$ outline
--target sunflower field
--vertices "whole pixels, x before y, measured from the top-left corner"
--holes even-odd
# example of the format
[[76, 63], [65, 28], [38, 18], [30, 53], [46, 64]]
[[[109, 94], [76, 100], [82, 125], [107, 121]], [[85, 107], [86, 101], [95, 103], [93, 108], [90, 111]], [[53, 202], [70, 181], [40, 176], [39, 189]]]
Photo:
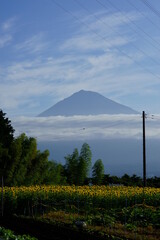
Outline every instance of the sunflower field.
[[[132, 206], [136, 204], [140, 204], [144, 203], [149, 206], [157, 207], [160, 206], [160, 188], [145, 188], [135, 187], [113, 186], [64, 186], [35, 186], [25, 187], [3, 187], [3, 196], [4, 206], [6, 206], [5, 210], [6, 212], [8, 208], [10, 213], [14, 213], [18, 212], [22, 214], [29, 206], [32, 208], [41, 204], [42, 205], [64, 205], [63, 208], [69, 203], [75, 205], [79, 204], [79, 209], [102, 208], [108, 209], [113, 208], [122, 208], [128, 206]], [[0, 190], [2, 193], [2, 188]]]
[[[126, 230], [131, 232], [140, 231], [145, 228], [146, 228], [150, 234], [153, 230], [154, 233], [160, 234], [160, 188], [151, 188], [147, 187], [145, 188], [135, 187], [113, 186], [50, 186], [36, 186], [23, 187], [4, 187], [2, 192], [1, 207], [3, 204], [3, 211], [4, 215], [14, 214], [44, 219], [53, 222], [59, 222], [68, 224], [72, 224], [78, 220], [86, 222], [88, 226], [104, 227], [110, 231], [114, 228], [114, 233], [116, 227], [120, 228], [125, 227], [125, 234]], [[158, 239], [155, 236], [153, 239]], [[151, 239], [148, 236], [147, 239]]]

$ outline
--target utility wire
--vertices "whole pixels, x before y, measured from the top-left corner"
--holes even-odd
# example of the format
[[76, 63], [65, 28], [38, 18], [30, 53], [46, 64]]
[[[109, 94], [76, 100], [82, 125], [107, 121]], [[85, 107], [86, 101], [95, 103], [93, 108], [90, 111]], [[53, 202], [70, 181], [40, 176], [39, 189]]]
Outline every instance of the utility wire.
[[[75, 19], [86, 26], [88, 29], [100, 38], [107, 43], [108, 43], [106, 39], [106, 38], [99, 34], [91, 28], [90, 27], [90, 26], [83, 21], [72, 13], [72, 12], [66, 9], [60, 4], [58, 3], [54, 0], [49, 0], [56, 5], [64, 11], [69, 14]], [[160, 76], [156, 74], [150, 70], [146, 68], [141, 64], [135, 60], [129, 55], [123, 51], [119, 48], [115, 46], [114, 48], [116, 49], [124, 55], [129, 59], [133, 61], [137, 66], [149, 73], [156, 78], [160, 79]]]
[[[152, 46], [159, 50], [160, 50], [160, 45], [159, 41], [157, 41], [145, 31], [144, 32], [143, 28], [139, 27], [135, 22], [131, 20], [131, 18], [126, 15], [125, 17], [134, 25], [141, 31], [139, 32], [142, 32], [149, 38], [159, 46], [159, 47], [156, 46], [150, 43]], [[120, 8], [119, 8], [113, 4], [113, 0], [112, 2], [109, 0], [107, 0], [107, 3], [111, 4], [109, 5], [111, 6], [115, 9], [119, 11], [124, 17], [124, 15]], [[98, 3], [106, 9], [108, 10], [107, 6], [103, 4], [98, 0], [96, 0]], [[139, 36], [139, 34], [136, 30], [131, 27], [132, 26], [126, 23], [129, 27], [133, 29], [133, 31], [137, 32], [138, 34]]]
[[160, 115], [151, 114], [147, 114], [147, 118], [155, 120], [160, 120]]
[[148, 16], [143, 13], [143, 12], [139, 10], [137, 6], [134, 4], [133, 5], [133, 1], [127, 0], [126, 0], [130, 6], [131, 6], [137, 10], [140, 14], [148, 20], [148, 22], [149, 22], [155, 27], [159, 30], [160, 30], [160, 27], [153, 22], [149, 17], [148, 19]]
[[[101, 22], [106, 26], [107, 26], [111, 29], [113, 28], [107, 23], [103, 21], [98, 17], [94, 14], [93, 14], [81, 3], [77, 0], [74, 0], [74, 2], [75, 2], [82, 8], [86, 11], [92, 16], [94, 16], [97, 20]], [[152, 60], [152, 62], [158, 64], [156, 65], [160, 65], [160, 62], [157, 61], [141, 49], [136, 46], [133, 42], [129, 43], [140, 52], [144, 55]], [[124, 35], [116, 30], [113, 31], [115, 32], [119, 35], [123, 37], [124, 37]]]
[[[145, 117], [146, 119], [153, 120], [160, 120], [160, 115], [147, 113], [146, 112]], [[142, 116], [141, 117], [142, 119]]]
[[150, 10], [151, 11], [158, 17], [160, 18], [160, 11], [159, 11], [152, 6], [147, 0], [141, 0]]

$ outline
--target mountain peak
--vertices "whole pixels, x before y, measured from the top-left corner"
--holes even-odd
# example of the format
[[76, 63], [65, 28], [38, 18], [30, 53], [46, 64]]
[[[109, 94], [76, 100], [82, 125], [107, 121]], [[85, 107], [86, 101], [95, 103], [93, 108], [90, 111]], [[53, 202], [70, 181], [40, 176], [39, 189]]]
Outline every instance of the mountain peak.
[[81, 115], [88, 115], [109, 114], [137, 114], [138, 112], [124, 105], [123, 105], [111, 100], [96, 92], [90, 91], [80, 90], [69, 97], [57, 103], [45, 111], [38, 115], [41, 117], [52, 116], [62, 115], [64, 116]]

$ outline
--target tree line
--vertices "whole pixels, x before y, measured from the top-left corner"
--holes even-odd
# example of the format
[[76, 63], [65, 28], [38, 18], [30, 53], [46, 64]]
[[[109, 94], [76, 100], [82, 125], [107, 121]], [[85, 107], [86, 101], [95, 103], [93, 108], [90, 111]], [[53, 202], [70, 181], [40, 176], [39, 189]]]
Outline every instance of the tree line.
[[[129, 174], [124, 174], [124, 175], [120, 177], [116, 176], [112, 176], [109, 174], [105, 174], [102, 183], [104, 185], [109, 185], [107, 184], [113, 185], [117, 185], [132, 186], [136, 186], [143, 187], [143, 181], [142, 177], [138, 176], [135, 174], [134, 174], [131, 176], [127, 175]], [[147, 186], [150, 187], [155, 187], [159, 188], [160, 186], [160, 177], [158, 177], [154, 176], [154, 177], [147, 178]]]
[[[97, 160], [92, 167], [92, 153], [90, 147], [87, 143], [84, 143], [81, 148], [80, 153], [76, 147], [72, 154], [68, 154], [65, 158], [65, 164], [63, 165], [53, 160], [52, 161], [48, 161], [49, 153], [48, 149], [42, 152], [37, 149], [37, 142], [35, 138], [26, 136], [27, 134], [23, 133], [17, 137], [14, 137], [14, 133], [15, 131], [12, 126], [10, 120], [6, 117], [6, 113], [0, 110], [0, 177], [4, 176], [3, 177], [5, 185], [12, 186], [43, 184], [68, 184], [73, 185], [95, 184], [99, 185], [102, 184], [106, 185], [111, 184], [119, 184], [137, 186], [143, 186], [143, 182], [141, 177], [134, 175], [130, 177], [129, 175], [125, 174], [121, 177], [113, 176], [108, 175], [110, 174], [104, 174], [104, 166], [102, 160], [100, 159]], [[156, 177], [151, 178], [147, 179], [147, 185], [150, 186], [160, 187], [160, 178]]]
[[[85, 184], [87, 178], [90, 171], [91, 165], [91, 161], [92, 155], [90, 147], [87, 143], [84, 143], [79, 154], [78, 149], [75, 149], [72, 154], [70, 154], [65, 157], [66, 163], [67, 164], [63, 165], [54, 161], [48, 161], [49, 153], [48, 149], [42, 152], [37, 149], [37, 142], [35, 138], [26, 136], [25, 132], [19, 136], [15, 138], [14, 135], [15, 130], [13, 128], [10, 120], [6, 117], [6, 113], [0, 110], [0, 176], [3, 176], [4, 181], [5, 185], [12, 186], [28, 185], [39, 184], [70, 184], [81, 185]], [[99, 158], [96, 162], [93, 167], [93, 182], [99, 184], [100, 184], [104, 174], [104, 167], [102, 162]]]

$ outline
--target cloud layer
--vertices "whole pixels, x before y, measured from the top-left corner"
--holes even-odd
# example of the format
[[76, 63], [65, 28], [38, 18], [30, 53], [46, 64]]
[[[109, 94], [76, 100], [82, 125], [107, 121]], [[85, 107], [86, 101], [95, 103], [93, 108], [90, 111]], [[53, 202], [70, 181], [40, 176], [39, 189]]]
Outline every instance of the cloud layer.
[[[127, 98], [129, 95], [138, 96], [145, 94], [145, 96], [158, 95], [159, 91], [155, 86], [159, 86], [159, 79], [152, 75], [152, 81], [150, 74], [145, 72], [143, 68], [139, 68], [138, 63], [147, 66], [146, 55], [134, 48], [134, 44], [139, 44], [139, 38], [127, 27], [130, 22], [129, 18], [134, 22], [138, 22], [142, 20], [134, 11], [122, 14], [117, 12], [111, 13], [104, 9], [93, 14], [85, 14], [81, 15], [81, 11], [72, 13], [81, 21], [73, 21], [69, 28], [73, 31], [60, 41], [52, 43], [56, 33], [50, 31], [39, 31], [28, 34], [24, 34], [23, 38], [19, 32], [15, 38], [16, 24], [20, 27], [18, 20], [14, 17], [6, 19], [1, 26], [0, 48], [11, 53], [11, 59], [6, 61], [0, 61], [0, 101], [2, 108], [14, 115], [30, 115], [35, 116], [40, 112], [75, 92], [81, 89], [96, 91], [106, 96], [127, 105], [123, 99]], [[139, 103], [137, 110], [140, 110], [141, 105]], [[158, 73], [155, 68], [155, 75]], [[136, 109], [135, 105], [131, 107]], [[146, 91], [149, 87], [150, 91]], [[136, 98], [134, 102], [136, 106]]]
[[[17, 136], [24, 132], [29, 136], [35, 137], [39, 141], [61, 141], [83, 140], [83, 141], [91, 139], [124, 139], [128, 138], [132, 139], [142, 139], [142, 119], [141, 115], [99, 115], [93, 116], [81, 116], [65, 117], [61, 116], [49, 117], [23, 117], [13, 118], [12, 123], [16, 131], [15, 134]], [[157, 118], [153, 119], [150, 118], [146, 119], [146, 138], [160, 138], [160, 131], [159, 127], [160, 115]]]

